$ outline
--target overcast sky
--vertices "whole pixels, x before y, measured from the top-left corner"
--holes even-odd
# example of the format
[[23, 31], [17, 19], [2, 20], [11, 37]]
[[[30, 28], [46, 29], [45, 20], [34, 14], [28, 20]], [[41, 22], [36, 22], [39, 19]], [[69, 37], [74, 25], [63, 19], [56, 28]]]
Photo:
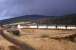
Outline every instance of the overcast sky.
[[35, 14], [42, 15], [55, 16], [59, 16], [63, 15], [68, 14], [76, 13], [76, 0], [0, 0], [0, 20], [12, 17], [20, 16], [25, 15], [30, 15]]

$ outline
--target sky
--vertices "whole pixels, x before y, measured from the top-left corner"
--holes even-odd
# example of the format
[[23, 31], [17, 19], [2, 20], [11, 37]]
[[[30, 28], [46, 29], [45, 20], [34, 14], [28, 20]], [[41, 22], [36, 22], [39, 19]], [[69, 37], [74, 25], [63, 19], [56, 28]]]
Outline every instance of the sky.
[[0, 20], [6, 19], [19, 16], [28, 15], [34, 15], [35, 14], [40, 15], [53, 16], [61, 16], [67, 14], [71, 14], [76, 13], [76, 0], [0, 0]]

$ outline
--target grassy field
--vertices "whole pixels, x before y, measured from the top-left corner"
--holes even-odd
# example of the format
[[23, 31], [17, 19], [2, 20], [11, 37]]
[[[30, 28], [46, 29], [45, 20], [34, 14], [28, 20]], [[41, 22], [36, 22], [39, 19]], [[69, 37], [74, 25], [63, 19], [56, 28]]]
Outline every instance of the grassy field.
[[[29, 44], [35, 48], [39, 50], [75, 50], [76, 48], [76, 43], [74, 42], [73, 42], [66, 40], [62, 40], [64, 39], [58, 40], [52, 39], [49, 37], [56, 37], [58, 35], [60, 37], [64, 36], [68, 35], [66, 36], [73, 34], [75, 34], [75, 30], [53, 30], [39, 29], [23, 29], [22, 32], [27, 32], [26, 33], [26, 35], [25, 35], [20, 39], [26, 39], [23, 41], [25, 41]], [[44, 34], [44, 36], [47, 35], [46, 37], [42, 37]], [[25, 33], [23, 33], [23, 34], [24, 34]], [[28, 36], [28, 34], [29, 34], [29, 35]]]
[[[68, 40], [60, 39], [62, 40], [51, 39], [51, 37], [55, 37], [59, 36], [60, 37], [64, 36], [68, 35], [66, 36], [73, 34], [75, 34], [76, 33], [75, 30], [54, 30], [40, 29], [22, 29], [21, 32], [21, 36], [18, 38], [23, 41], [34, 48], [36, 49], [34, 50], [76, 50], [76, 42], [73, 42]], [[5, 38], [0, 37], [1, 41], [0, 39], [0, 46], [6, 47], [3, 49], [7, 50], [11, 50], [13, 49], [9, 49], [8, 45], [9, 46], [13, 46], [13, 44], [4, 39]], [[14, 48], [14, 50], [15, 50], [15, 49]], [[17, 50], [18, 50], [18, 49], [17, 48]]]

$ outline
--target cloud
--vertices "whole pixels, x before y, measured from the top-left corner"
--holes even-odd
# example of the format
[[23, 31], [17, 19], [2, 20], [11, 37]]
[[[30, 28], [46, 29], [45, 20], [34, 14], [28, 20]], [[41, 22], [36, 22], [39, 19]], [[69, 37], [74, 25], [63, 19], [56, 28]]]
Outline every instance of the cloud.
[[[72, 13], [76, 13], [76, 0], [0, 0], [0, 16], [3, 16], [6, 17], [4, 16], [8, 17], [8, 16], [12, 17], [24, 15], [37, 14], [44, 15], [48, 15], [52, 16], [53, 14], [54, 16], [58, 15], [56, 16], [61, 15]], [[2, 17], [0, 17], [0, 18], [1, 18]]]

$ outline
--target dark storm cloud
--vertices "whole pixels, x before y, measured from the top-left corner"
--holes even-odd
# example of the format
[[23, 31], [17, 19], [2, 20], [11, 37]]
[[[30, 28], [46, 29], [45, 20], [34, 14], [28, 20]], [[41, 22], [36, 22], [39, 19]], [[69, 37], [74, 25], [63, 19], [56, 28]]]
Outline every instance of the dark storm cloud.
[[24, 14], [22, 13], [25, 12], [25, 10], [29, 10], [31, 8], [31, 4], [28, 0], [27, 2], [24, 0], [6, 0], [8, 1], [3, 0], [3, 2], [2, 0], [0, 4], [1, 10], [0, 8], [1, 12], [0, 10], [1, 16], [16, 16]]
[[76, 0], [0, 0], [0, 17], [1, 15], [0, 19], [2, 17], [9, 17], [7, 18], [12, 17], [24, 15], [34, 14], [47, 15], [53, 16], [54, 14], [54, 16], [57, 15], [62, 15], [67, 14], [76, 13]]
[[[35, 12], [39, 12], [38, 14], [41, 14], [42, 13], [42, 14], [46, 14], [46, 15], [63, 15], [63, 14], [76, 13], [76, 1], [75, 0], [44, 0], [44, 1], [35, 0], [36, 3], [34, 4], [34, 9], [36, 9]], [[40, 10], [40, 11], [37, 11]], [[40, 12], [42, 12], [40, 13]], [[38, 9], [38, 10], [37, 10]]]

